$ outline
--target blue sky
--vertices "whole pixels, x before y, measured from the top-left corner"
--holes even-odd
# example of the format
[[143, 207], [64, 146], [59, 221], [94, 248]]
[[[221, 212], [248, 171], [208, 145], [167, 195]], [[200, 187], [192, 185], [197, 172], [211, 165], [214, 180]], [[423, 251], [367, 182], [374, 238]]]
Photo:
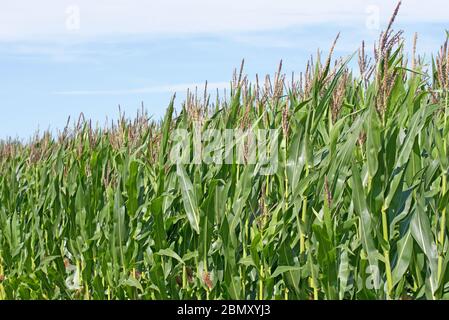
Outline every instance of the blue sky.
[[[355, 51], [364, 39], [371, 47], [386, 24], [395, 5], [394, 1], [327, 0], [305, 1], [281, 0], [213, 1], [197, 0], [187, 1], [99, 0], [94, 2], [85, 0], [42, 0], [35, 4], [24, 0], [17, 0], [10, 3], [2, 3], [0, 13], [0, 139], [10, 136], [26, 139], [38, 129], [62, 129], [69, 115], [75, 117], [81, 112], [98, 123], [118, 117], [118, 104], [129, 115], [133, 115], [143, 102], [149, 113], [158, 119], [162, 116], [172, 94], [177, 91], [177, 105], [181, 103], [187, 88], [202, 87], [207, 79], [210, 89], [227, 87], [234, 68], [245, 58], [245, 70], [251, 80], [257, 73], [262, 75], [274, 73], [280, 60], [284, 60], [284, 71], [288, 73], [303, 71], [307, 58], [319, 48], [326, 51], [337, 33], [341, 30], [341, 38], [336, 50], [337, 55], [348, 55]], [[419, 32], [418, 50], [430, 56], [444, 40], [445, 29], [449, 29], [449, 7], [444, 0], [427, 0], [425, 8], [422, 1], [404, 0], [396, 28], [404, 30], [410, 44], [414, 31]]]

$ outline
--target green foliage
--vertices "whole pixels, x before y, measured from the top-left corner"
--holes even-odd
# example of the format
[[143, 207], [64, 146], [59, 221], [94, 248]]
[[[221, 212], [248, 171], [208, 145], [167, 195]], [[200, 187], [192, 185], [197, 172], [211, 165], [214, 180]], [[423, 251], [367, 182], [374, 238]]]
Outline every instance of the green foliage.
[[[165, 119], [160, 123], [151, 122], [143, 113], [133, 121], [122, 118], [112, 128], [94, 129], [82, 119], [73, 130], [67, 129], [56, 138], [47, 133], [25, 144], [9, 141], [0, 143], [0, 299], [406, 299], [440, 299], [449, 297], [447, 191], [448, 158], [448, 59], [437, 59], [429, 76], [423, 70], [423, 61], [418, 61], [412, 71], [406, 64], [401, 44], [379, 51], [373, 75], [369, 77], [365, 67], [359, 77], [350, 72], [345, 62], [339, 62], [333, 70], [328, 64], [311, 63], [301, 81], [287, 85], [280, 73], [262, 89], [248, 84], [242, 76], [234, 78], [230, 99], [210, 104], [208, 99], [189, 95], [178, 116], [174, 116], [174, 99], [170, 104]], [[279, 134], [278, 165], [275, 174], [262, 176], [260, 166], [252, 164], [202, 163], [172, 164], [169, 159], [173, 129], [184, 129], [193, 142], [197, 123], [203, 133], [208, 129], [276, 129]]]

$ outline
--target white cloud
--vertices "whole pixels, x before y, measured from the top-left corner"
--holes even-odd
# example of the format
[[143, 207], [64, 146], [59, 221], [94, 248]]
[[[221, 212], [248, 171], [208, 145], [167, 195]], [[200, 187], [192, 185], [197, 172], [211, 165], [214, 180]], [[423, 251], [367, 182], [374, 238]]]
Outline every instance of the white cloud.
[[[363, 28], [367, 17], [367, 8], [378, 5], [383, 22], [388, 19], [396, 2], [391, 0], [319, 0], [315, 1], [287, 0], [188, 0], [162, 0], [158, 1], [132, 0], [45, 0], [35, 1], [23, 0], [7, 1], [3, 0], [0, 9], [0, 40], [7, 40], [11, 41], [62, 38], [66, 37], [79, 38], [94, 38], [99, 36], [149, 34], [161, 35], [166, 34], [212, 33], [252, 31], [327, 22], [343, 23], [356, 22]], [[400, 16], [401, 21], [416, 22], [436, 22], [449, 21], [449, 10], [445, 10], [447, 0], [428, 0], [424, 3], [420, 0], [404, 0]], [[79, 8], [79, 28], [78, 30], [77, 10], [66, 10], [69, 8]]]
[[[200, 91], [204, 89], [205, 83], [188, 83], [184, 84], [161, 85], [139, 88], [124, 89], [116, 90], [77, 90], [61, 91], [55, 92], [52, 94], [59, 95], [84, 96], [89, 95], [123, 95], [132, 94], [155, 93], [166, 93], [185, 92], [189, 89], [194, 91], [196, 87]], [[219, 90], [229, 88], [230, 84], [229, 82], [213, 82], [208, 84], [208, 91], [219, 89]]]

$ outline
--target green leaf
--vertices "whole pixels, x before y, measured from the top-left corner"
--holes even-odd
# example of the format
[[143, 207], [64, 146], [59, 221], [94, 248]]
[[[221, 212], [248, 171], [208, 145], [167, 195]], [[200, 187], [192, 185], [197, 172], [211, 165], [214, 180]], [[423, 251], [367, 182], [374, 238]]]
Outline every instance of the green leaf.
[[167, 248], [168, 249], [163, 249], [159, 250], [156, 254], [163, 256], [165, 256], [173, 258], [183, 264], [185, 264], [181, 257], [175, 252], [171, 249]]
[[286, 272], [296, 271], [300, 271], [301, 269], [301, 267], [297, 266], [278, 266], [273, 273], [272, 272], [271, 278], [274, 278]]
[[185, 170], [185, 168], [181, 165], [177, 165], [177, 172], [179, 180], [180, 187], [185, 210], [192, 229], [198, 234], [200, 233], [199, 228], [199, 216], [198, 201], [195, 195], [195, 192], [192, 183], [189, 178]]

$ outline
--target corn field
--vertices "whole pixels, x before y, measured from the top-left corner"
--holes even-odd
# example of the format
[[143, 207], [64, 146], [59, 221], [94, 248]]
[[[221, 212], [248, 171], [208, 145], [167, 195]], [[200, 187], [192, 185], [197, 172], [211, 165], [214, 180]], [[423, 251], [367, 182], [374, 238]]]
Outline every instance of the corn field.
[[[250, 83], [242, 71], [235, 72], [228, 95], [214, 99], [209, 93], [190, 92], [178, 111], [173, 98], [162, 121], [151, 120], [143, 109], [133, 120], [121, 114], [120, 119], [102, 128], [81, 117], [58, 134], [40, 133], [26, 143], [9, 140], [0, 142], [0, 299], [369, 299], [449, 299], [448, 239], [449, 101], [449, 50], [447, 38], [440, 51], [428, 61], [414, 52], [405, 52], [403, 34], [392, 30], [394, 15], [386, 31], [382, 33], [370, 60], [364, 44], [353, 57], [333, 59], [334, 44], [324, 59], [320, 53], [308, 62], [304, 72], [289, 80], [280, 67], [273, 77]], [[260, 165], [246, 161], [248, 140], [243, 139], [243, 163], [171, 163], [169, 159], [175, 140], [172, 133], [181, 128], [192, 139], [195, 127], [201, 131], [234, 129], [271, 129], [277, 133], [276, 170], [271, 174], [262, 174]], [[359, 70], [351, 70], [347, 63], [358, 59]]]

